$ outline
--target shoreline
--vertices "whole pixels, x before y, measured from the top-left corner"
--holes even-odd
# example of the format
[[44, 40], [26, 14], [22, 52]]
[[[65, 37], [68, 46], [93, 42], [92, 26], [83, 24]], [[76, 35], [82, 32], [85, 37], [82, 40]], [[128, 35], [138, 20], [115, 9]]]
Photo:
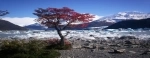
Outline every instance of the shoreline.
[[[71, 42], [72, 46], [72, 49], [68, 50], [58, 50], [56, 51], [60, 52], [61, 56], [58, 58], [150, 58], [150, 38], [149, 38], [146, 40], [141, 39], [133, 36], [129, 36], [115, 37], [111, 38], [113, 37], [107, 37], [107, 39], [106, 39], [102, 37], [95, 37], [91, 35], [91, 37], [96, 38], [94, 39], [90, 39], [76, 38], [74, 37], [66, 39]], [[29, 38], [27, 39], [23, 39], [26, 40], [43, 40], [43, 39]], [[17, 38], [14, 40], [24, 40], [22, 39], [17, 39]], [[44, 39], [46, 40], [50, 39], [51, 38], [46, 38], [48, 39]], [[13, 40], [15, 39], [10, 39]], [[10, 40], [9, 38], [8, 40]]]
[[140, 40], [139, 38], [133, 37], [121, 37], [121, 38], [102, 40], [101, 39], [91, 40], [85, 40], [79, 39], [69, 40], [71, 41], [73, 45], [72, 44], [72, 49], [70, 50], [59, 50], [59, 51], [61, 54], [62, 55], [58, 58], [150, 58], [150, 39], [148, 40]]

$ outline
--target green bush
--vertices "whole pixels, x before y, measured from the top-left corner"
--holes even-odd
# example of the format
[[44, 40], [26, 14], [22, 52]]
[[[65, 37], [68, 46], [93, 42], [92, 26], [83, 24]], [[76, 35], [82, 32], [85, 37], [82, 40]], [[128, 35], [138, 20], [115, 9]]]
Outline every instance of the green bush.
[[60, 40], [58, 39], [53, 38], [55, 39], [50, 39], [46, 40], [47, 45], [46, 48], [47, 49], [53, 49], [64, 50], [68, 50], [72, 48], [72, 47], [71, 43], [67, 40], [65, 40], [65, 44], [66, 45], [62, 46], [59, 44]]
[[62, 46], [58, 44], [54, 44], [56, 45], [50, 45], [46, 46], [46, 49], [51, 49], [64, 50], [69, 50], [73, 47], [70, 45], [66, 45]]
[[1, 42], [0, 46], [1, 44], [0, 49], [0, 58], [55, 58], [61, 55], [59, 54], [61, 53], [59, 53], [56, 51], [51, 49], [47, 50], [49, 49], [45, 49], [47, 45], [47, 43], [45, 41], [41, 40], [1, 40]]

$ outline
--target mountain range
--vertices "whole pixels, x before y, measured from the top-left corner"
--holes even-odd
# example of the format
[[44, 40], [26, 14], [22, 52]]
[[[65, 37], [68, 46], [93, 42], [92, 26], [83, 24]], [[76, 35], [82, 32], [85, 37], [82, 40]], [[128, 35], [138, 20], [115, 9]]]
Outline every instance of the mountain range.
[[113, 15], [103, 17], [95, 21], [97, 22], [102, 21], [115, 23], [123, 20], [131, 20], [132, 19], [137, 20], [146, 18], [150, 18], [150, 13], [145, 13], [137, 11], [131, 11], [133, 12], [129, 11], [125, 11], [127, 12], [120, 12]]
[[[142, 20], [140, 19], [150, 18], [150, 13], [145, 13], [137, 11], [127, 11], [125, 12], [119, 12], [113, 15], [103, 17], [93, 21], [89, 23], [87, 27], [98, 27], [105, 26], [109, 26], [113, 24], [121, 21], [130, 20]], [[23, 26], [26, 28], [31, 29], [36, 29], [41, 30], [46, 29], [46, 28], [37, 23], [33, 24], [27, 26]]]
[[[95, 27], [110, 26], [107, 28], [115, 28], [113, 29], [120, 28], [132, 28], [130, 27], [137, 28], [141, 28], [139, 27], [144, 28], [149, 27], [149, 23], [148, 25], [150, 19], [146, 19], [149, 18], [150, 18], [150, 13], [145, 13], [136, 11], [132, 11], [132, 12], [127, 11], [125, 12], [120, 12], [113, 15], [102, 17], [98, 19], [95, 19], [88, 24], [87, 28], [94, 27]], [[0, 19], [0, 30], [25, 30], [29, 29], [38, 30], [45, 30], [48, 28], [46, 27], [41, 25], [37, 23], [36, 23], [22, 27], [21, 27], [10, 22], [5, 20]], [[67, 28], [70, 29], [82, 29], [84, 28], [77, 27], [75, 28]], [[146, 25], [144, 24], [145, 22], [146, 24]], [[148, 23], [147, 22], [145, 21], [148, 21]], [[144, 20], [145, 18], [146, 20]], [[51, 29], [53, 29], [52, 27]], [[84, 29], [86, 29], [85, 27]], [[137, 22], [139, 23], [136, 23]]]

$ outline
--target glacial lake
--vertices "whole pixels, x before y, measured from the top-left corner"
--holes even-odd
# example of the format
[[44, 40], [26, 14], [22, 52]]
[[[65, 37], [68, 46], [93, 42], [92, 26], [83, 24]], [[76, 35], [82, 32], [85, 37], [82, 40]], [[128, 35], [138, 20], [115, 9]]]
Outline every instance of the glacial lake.
[[[123, 31], [115, 30], [66, 30], [61, 32], [64, 34], [66, 34], [66, 31], [68, 31], [71, 33], [66, 37], [70, 38], [68, 37], [81, 37], [88, 38], [86, 37], [90, 38], [90, 35], [92, 35], [96, 37], [113, 37], [128, 36], [132, 36], [130, 35], [142, 38], [150, 38], [150, 31], [148, 30], [135, 30], [137, 31], [133, 30], [132, 31], [128, 30], [121, 30]], [[54, 30], [44, 31], [46, 30], [33, 30], [25, 31], [15, 30], [12, 30], [8, 31], [0, 31], [0, 38], [28, 38], [32, 37], [41, 38], [56, 38], [54, 37], [58, 38], [59, 38], [59, 37], [56, 31]]]

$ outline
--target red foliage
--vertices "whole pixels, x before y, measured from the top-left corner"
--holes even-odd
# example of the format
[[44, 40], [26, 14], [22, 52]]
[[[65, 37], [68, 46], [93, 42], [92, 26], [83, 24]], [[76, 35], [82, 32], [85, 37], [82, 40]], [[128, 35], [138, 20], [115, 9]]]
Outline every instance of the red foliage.
[[[82, 14], [74, 11], [74, 10], [67, 7], [62, 7], [64, 8], [45, 8], [47, 9], [40, 8], [34, 11], [36, 12], [33, 14], [38, 16], [38, 20], [37, 18], [36, 21], [48, 27], [48, 28], [52, 27], [56, 29], [58, 34], [59, 35], [61, 39], [60, 43], [63, 45], [65, 45], [65, 43], [68, 43], [64, 41], [64, 37], [61, 32], [63, 30], [67, 28], [68, 27], [75, 27], [73, 26], [78, 25], [73, 23], [77, 23], [79, 22], [84, 24], [80, 27], [84, 27], [88, 25], [86, 24], [93, 19], [91, 18], [94, 18], [94, 15], [93, 15], [86, 13], [83, 14], [82, 12]], [[57, 40], [51, 40], [54, 41], [59, 41]]]
[[66, 45], [71, 45], [71, 42], [66, 39], [64, 40], [65, 44]]
[[59, 39], [53, 38], [55, 39], [49, 39], [45, 41], [50, 45], [55, 45], [59, 43]]
[[[34, 14], [38, 16], [38, 20], [37, 18], [36, 21], [46, 26], [51, 27], [55, 27], [57, 29], [63, 30], [67, 27], [71, 26], [75, 26], [76, 25], [72, 23], [80, 22], [87, 23], [92, 20], [93, 17], [94, 19], [94, 16], [87, 13], [83, 14], [76, 12], [74, 10], [67, 7], [62, 7], [64, 8], [50, 8], [44, 9], [40, 8], [34, 11], [36, 12]], [[61, 24], [65, 22], [67, 24]], [[85, 25], [81, 26], [83, 27], [87, 26]]]

